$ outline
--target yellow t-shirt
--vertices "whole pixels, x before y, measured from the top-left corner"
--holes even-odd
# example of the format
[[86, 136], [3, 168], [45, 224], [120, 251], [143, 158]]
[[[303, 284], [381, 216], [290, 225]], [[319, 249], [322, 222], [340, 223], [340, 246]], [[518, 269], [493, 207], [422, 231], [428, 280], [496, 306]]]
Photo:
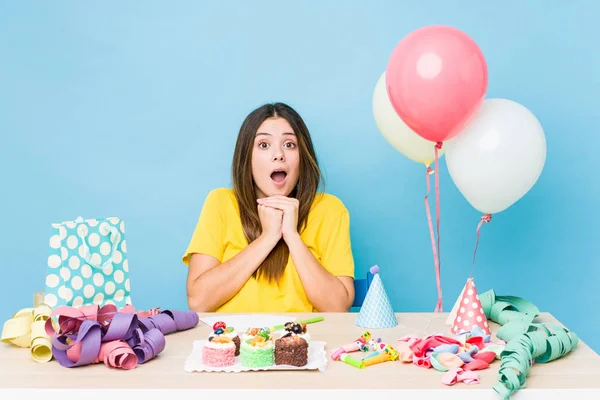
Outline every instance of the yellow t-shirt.
[[[322, 266], [335, 276], [347, 276], [354, 277], [354, 262], [351, 247], [349, 214], [343, 203], [335, 196], [324, 193], [317, 193], [309, 214], [306, 226], [301, 235], [304, 242]], [[182, 259], [185, 264], [189, 266], [191, 255], [197, 253], [213, 256], [222, 263], [232, 258], [248, 245], [243, 231], [238, 204], [232, 189], [220, 188], [211, 191], [207, 196], [196, 227], [188, 247]], [[220, 312], [309, 312], [315, 311], [307, 297], [295, 266], [290, 255], [281, 281], [270, 283], [264, 278], [257, 279], [252, 276], [231, 299], [215, 311]]]

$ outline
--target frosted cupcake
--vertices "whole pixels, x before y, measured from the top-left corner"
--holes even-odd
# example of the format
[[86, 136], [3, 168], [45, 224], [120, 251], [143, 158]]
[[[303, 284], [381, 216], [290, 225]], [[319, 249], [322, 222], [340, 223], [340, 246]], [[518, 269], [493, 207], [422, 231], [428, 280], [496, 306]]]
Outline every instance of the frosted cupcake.
[[233, 327], [227, 327], [226, 323], [222, 321], [218, 321], [213, 326], [213, 330], [216, 335], [222, 335], [229, 338], [235, 344], [236, 348], [235, 352], [235, 356], [239, 356], [240, 352], [240, 338], [238, 334]]
[[214, 333], [209, 336], [208, 341], [204, 344], [202, 354], [202, 361], [206, 366], [215, 367], [221, 367], [230, 366], [235, 363], [235, 358], [236, 346], [232, 339], [222, 334], [216, 334]]
[[306, 325], [295, 323], [285, 324], [286, 333], [281, 337], [275, 341], [275, 352], [274, 356], [276, 365], [290, 365], [300, 367], [307, 365], [308, 361], [308, 340], [304, 338], [311, 336], [306, 331]]
[[268, 330], [253, 328], [246, 332], [241, 343], [240, 354], [240, 359], [242, 367], [251, 368], [262, 368], [272, 366], [274, 363], [274, 343]]

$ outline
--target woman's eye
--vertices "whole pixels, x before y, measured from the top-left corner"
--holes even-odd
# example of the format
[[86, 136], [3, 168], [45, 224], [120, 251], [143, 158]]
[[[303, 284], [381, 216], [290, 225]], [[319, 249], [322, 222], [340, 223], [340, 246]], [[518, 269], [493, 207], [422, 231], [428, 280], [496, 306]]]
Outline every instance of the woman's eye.
[[260, 142], [258, 146], [260, 148], [264, 149], [268, 148], [268, 143], [266, 142]]
[[292, 142], [289, 142], [285, 143], [285, 146], [289, 148], [293, 148], [296, 147], [296, 144]]

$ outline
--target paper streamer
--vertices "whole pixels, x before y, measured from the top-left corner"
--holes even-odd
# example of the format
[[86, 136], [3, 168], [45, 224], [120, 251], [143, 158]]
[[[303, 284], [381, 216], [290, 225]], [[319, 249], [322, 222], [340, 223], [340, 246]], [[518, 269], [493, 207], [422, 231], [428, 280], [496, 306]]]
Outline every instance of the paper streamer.
[[59, 324], [53, 324], [51, 317], [45, 323], [46, 334], [52, 336], [52, 354], [61, 365], [68, 368], [77, 367], [102, 362], [109, 367], [123, 369], [131, 369], [150, 360], [163, 351], [165, 347], [165, 335], [173, 332], [190, 329], [197, 325], [199, 318], [196, 312], [170, 310], [160, 311], [156, 309], [136, 312], [132, 305], [119, 310], [113, 305], [107, 305], [101, 308], [95, 305], [76, 308], [65, 306], [57, 307], [50, 316], [57, 318]]
[[534, 319], [540, 314], [539, 309], [527, 300], [512, 296], [497, 296], [492, 289], [480, 295], [481, 303], [487, 318], [502, 325], [495, 336], [507, 342], [505, 348], [500, 354], [501, 364], [499, 372], [500, 378], [493, 388], [501, 396], [506, 400], [515, 392], [525, 387], [527, 377], [534, 363], [546, 363], [557, 359], [566, 355], [576, 347], [579, 341], [577, 335], [565, 328], [556, 324], [542, 323], [533, 323]]
[[51, 340], [50, 336], [46, 333], [45, 326], [46, 322], [50, 317], [52, 311], [49, 306], [43, 304], [33, 308], [28, 308], [22, 309], [15, 313], [12, 318], [5, 322], [1, 336], [1, 342], [24, 348], [31, 348], [31, 354], [35, 362], [45, 363], [52, 359]]

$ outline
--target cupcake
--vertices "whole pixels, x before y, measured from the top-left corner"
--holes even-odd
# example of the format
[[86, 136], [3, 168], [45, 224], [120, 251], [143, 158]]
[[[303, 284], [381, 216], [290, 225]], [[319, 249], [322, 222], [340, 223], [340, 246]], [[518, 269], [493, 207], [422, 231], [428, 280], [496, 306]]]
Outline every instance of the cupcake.
[[234, 365], [235, 359], [236, 346], [232, 339], [222, 333], [222, 329], [219, 328], [209, 336], [208, 341], [204, 344], [202, 354], [202, 361], [206, 366], [215, 367], [222, 367]]
[[274, 363], [274, 344], [272, 339], [268, 330], [254, 328], [252, 329], [248, 329], [241, 342], [240, 351], [240, 359], [242, 367], [251, 368], [262, 368], [272, 366]]
[[307, 337], [306, 326], [296, 323], [291, 323], [284, 325], [287, 333], [275, 341], [275, 351], [274, 356], [276, 365], [290, 365], [300, 367], [307, 365], [308, 361], [308, 342]]
[[224, 335], [232, 340], [236, 347], [235, 356], [239, 356], [240, 352], [240, 338], [238, 334], [233, 327], [227, 327], [226, 322], [218, 321], [213, 326], [213, 331], [217, 334]]

